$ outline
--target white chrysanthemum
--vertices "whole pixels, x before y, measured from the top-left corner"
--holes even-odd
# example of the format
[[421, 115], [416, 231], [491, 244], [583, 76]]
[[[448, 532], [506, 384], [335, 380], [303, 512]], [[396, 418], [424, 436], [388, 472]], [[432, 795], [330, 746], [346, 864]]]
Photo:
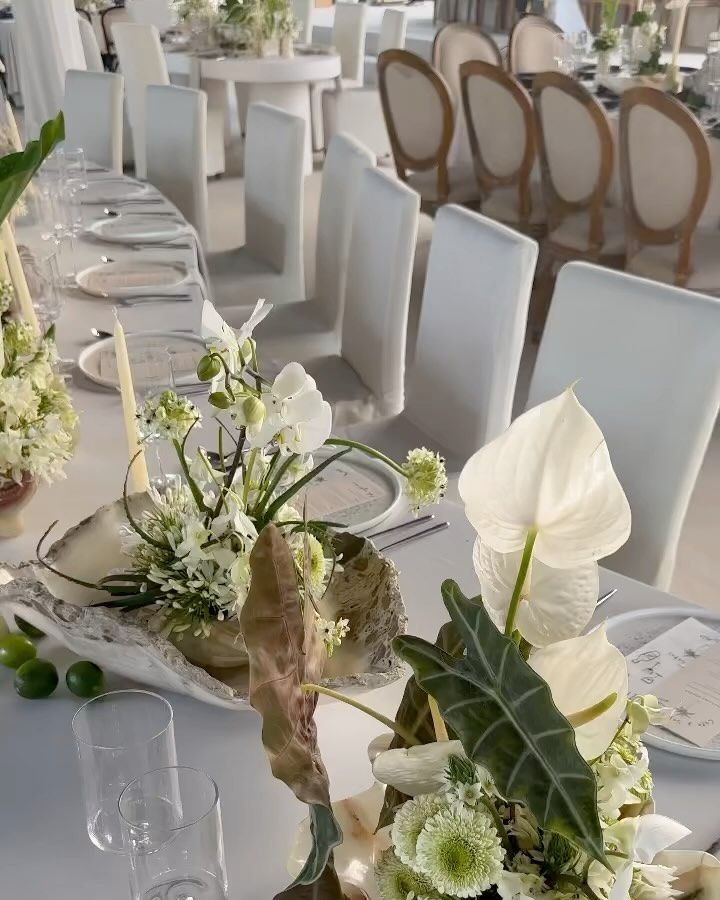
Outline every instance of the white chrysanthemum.
[[660, 865], [642, 864], [637, 864], [634, 868], [629, 894], [632, 900], [668, 900], [679, 895], [683, 892], [672, 887], [675, 877], [675, 868]]
[[8, 311], [14, 302], [15, 296], [15, 291], [12, 282], [8, 280], [0, 281], [0, 314]]
[[438, 895], [427, 877], [423, 876], [401, 862], [394, 853], [392, 849], [388, 849], [382, 856], [376, 867], [376, 877], [378, 889], [381, 900], [435, 900], [439, 900]]
[[499, 836], [489, 813], [480, 807], [473, 809], [456, 807], [442, 810], [428, 820], [417, 838], [415, 867], [428, 876], [433, 885], [440, 893], [462, 898], [477, 897], [498, 880], [503, 868], [504, 853]]
[[406, 477], [405, 492], [409, 499], [415, 512], [424, 506], [438, 502], [444, 495], [447, 485], [447, 476], [444, 461], [438, 454], [423, 447], [410, 450], [402, 467]]
[[396, 854], [403, 863], [411, 866], [415, 864], [417, 840], [427, 821], [440, 811], [448, 808], [447, 800], [439, 794], [424, 794], [406, 802], [397, 812], [391, 831], [391, 838]]
[[295, 562], [299, 573], [305, 581], [304, 586], [315, 597], [320, 596], [324, 590], [331, 567], [331, 561], [326, 559], [321, 542], [311, 534], [300, 534], [294, 550]]

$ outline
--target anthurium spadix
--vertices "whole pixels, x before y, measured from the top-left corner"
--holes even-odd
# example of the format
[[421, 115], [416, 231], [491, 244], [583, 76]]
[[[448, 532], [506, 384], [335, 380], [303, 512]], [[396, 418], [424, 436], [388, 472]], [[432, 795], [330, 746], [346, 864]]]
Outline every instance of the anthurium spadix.
[[524, 550], [531, 536], [533, 559], [553, 568], [569, 569], [595, 561], [614, 552], [626, 541], [630, 531], [630, 507], [611, 465], [608, 449], [601, 431], [591, 415], [580, 405], [571, 386], [560, 396], [531, 409], [515, 420], [506, 432], [474, 454], [466, 464], [459, 478], [459, 489], [468, 517], [484, 545], [499, 553], [506, 554]]
[[462, 743], [458, 740], [453, 740], [388, 750], [379, 754], [373, 761], [373, 774], [377, 780], [398, 790], [408, 796], [433, 793], [441, 789], [445, 782], [444, 778], [450, 756], [465, 756]]
[[577, 749], [586, 760], [592, 760], [600, 756], [610, 745], [625, 715], [628, 691], [627, 665], [623, 654], [606, 639], [605, 626], [601, 625], [588, 634], [555, 643], [531, 653], [528, 663], [549, 685], [554, 703], [565, 716], [570, 717], [596, 706], [614, 694], [615, 698], [611, 705], [585, 723], [575, 727]]

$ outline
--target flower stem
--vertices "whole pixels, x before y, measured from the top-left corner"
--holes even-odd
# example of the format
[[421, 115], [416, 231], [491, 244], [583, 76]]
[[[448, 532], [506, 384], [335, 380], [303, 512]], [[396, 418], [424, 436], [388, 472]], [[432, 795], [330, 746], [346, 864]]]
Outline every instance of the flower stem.
[[242, 497], [243, 501], [243, 509], [247, 509], [247, 503], [250, 486], [251, 476], [252, 472], [258, 452], [258, 448], [254, 448], [250, 451], [247, 467], [245, 474]]
[[339, 693], [329, 688], [319, 685], [311, 683], [306, 683], [301, 686], [304, 693], [316, 693], [323, 694], [348, 705], [368, 715], [393, 731], [406, 742], [407, 746], [414, 746], [420, 744], [413, 734], [402, 726], [378, 712], [356, 700]]
[[510, 637], [513, 633], [515, 619], [523, 587], [525, 583], [531, 560], [533, 547], [537, 536], [537, 528], [531, 528], [527, 534], [517, 578], [511, 599], [504, 632], [506, 637]]
[[184, 442], [182, 446], [179, 441], [174, 440], [173, 444], [182, 470], [193, 497], [198, 508], [201, 513], [206, 513], [209, 511], [204, 501], [203, 495], [194, 479], [191, 476], [184, 451]]
[[360, 442], [349, 439], [331, 437], [325, 441], [325, 445], [345, 447], [357, 450], [372, 458], [379, 460], [404, 477], [407, 477], [404, 468], [398, 463], [391, 458], [379, 451]]
[[491, 797], [483, 794], [481, 801], [490, 813], [492, 817], [503, 847], [508, 857], [512, 856], [512, 849], [508, 835], [502, 819]]

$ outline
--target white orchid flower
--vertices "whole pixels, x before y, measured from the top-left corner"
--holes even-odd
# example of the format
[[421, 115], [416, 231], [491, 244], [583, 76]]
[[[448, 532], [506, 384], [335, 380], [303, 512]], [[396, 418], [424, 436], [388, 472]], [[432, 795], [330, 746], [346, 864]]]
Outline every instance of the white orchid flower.
[[451, 755], [464, 756], [465, 752], [460, 741], [454, 740], [415, 746], [406, 749], [402, 748], [387, 750], [378, 754], [372, 763], [373, 773], [376, 779], [382, 783], [391, 786], [410, 797], [438, 792], [446, 786], [444, 777]]
[[201, 327], [201, 336], [205, 341], [210, 343], [221, 352], [225, 351], [228, 356], [227, 362], [229, 366], [237, 359], [240, 353], [240, 346], [236, 333], [223, 319], [210, 301], [205, 300], [202, 310]]
[[[521, 635], [533, 646], [540, 647], [579, 635], [589, 623], [596, 606], [599, 586], [598, 565], [593, 561], [568, 569], [553, 569], [536, 559], [531, 561], [522, 589], [514, 623]], [[504, 629], [522, 557], [521, 551], [504, 554], [494, 551], [478, 538], [474, 546], [473, 561], [480, 584], [482, 600], [492, 620], [500, 631]]]
[[528, 411], [513, 422], [506, 432], [474, 454], [466, 464], [460, 476], [459, 489], [468, 517], [483, 543], [498, 553], [511, 553], [524, 549], [529, 535], [534, 535], [533, 557], [548, 566], [566, 570], [595, 561], [617, 550], [626, 540], [630, 531], [630, 507], [612, 467], [606, 443], [597, 424], [579, 402], [571, 386], [561, 395]]
[[264, 299], [259, 299], [256, 304], [249, 318], [237, 331], [237, 340], [241, 348], [246, 340], [252, 337], [254, 330], [267, 316], [271, 311], [273, 307], [273, 303], [269, 303]]
[[616, 697], [611, 706], [584, 724], [576, 726], [575, 735], [578, 750], [587, 761], [599, 757], [610, 745], [625, 715], [628, 690], [627, 665], [623, 654], [606, 639], [605, 626], [601, 625], [588, 634], [552, 644], [531, 654], [528, 663], [549, 685], [555, 705], [567, 717], [592, 708], [614, 693]]

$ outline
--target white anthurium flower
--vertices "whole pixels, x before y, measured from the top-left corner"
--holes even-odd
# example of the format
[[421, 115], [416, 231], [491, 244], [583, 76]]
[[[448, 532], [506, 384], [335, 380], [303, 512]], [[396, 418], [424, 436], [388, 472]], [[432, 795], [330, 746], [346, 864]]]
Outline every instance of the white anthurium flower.
[[450, 756], [465, 756], [464, 750], [460, 740], [437, 742], [405, 748], [387, 750], [378, 754], [372, 763], [373, 773], [377, 780], [396, 789], [410, 797], [438, 792], [446, 786], [444, 777]]
[[630, 531], [630, 506], [612, 467], [606, 443], [599, 427], [579, 402], [571, 386], [561, 395], [528, 411], [513, 422], [505, 433], [475, 453], [466, 464], [459, 478], [459, 489], [468, 517], [484, 544], [501, 554], [523, 550], [529, 532], [536, 530], [533, 552], [534, 559], [554, 568], [569, 569], [597, 560], [615, 551], [626, 541]]
[[566, 716], [590, 709], [615, 692], [617, 698], [610, 707], [590, 721], [575, 728], [575, 736], [578, 750], [587, 761], [599, 757], [610, 745], [625, 715], [628, 691], [627, 665], [623, 654], [607, 640], [604, 624], [588, 634], [555, 643], [536, 651], [530, 655], [529, 664], [549, 685], [555, 705]]
[[[531, 562], [523, 587], [514, 623], [521, 635], [533, 646], [540, 647], [579, 635], [589, 623], [596, 606], [599, 586], [598, 565], [591, 561], [569, 569], [552, 568], [536, 559]], [[474, 544], [473, 561], [480, 584], [482, 600], [495, 625], [501, 632], [504, 628], [522, 557], [522, 550], [504, 554], [493, 550], [478, 538]]]

